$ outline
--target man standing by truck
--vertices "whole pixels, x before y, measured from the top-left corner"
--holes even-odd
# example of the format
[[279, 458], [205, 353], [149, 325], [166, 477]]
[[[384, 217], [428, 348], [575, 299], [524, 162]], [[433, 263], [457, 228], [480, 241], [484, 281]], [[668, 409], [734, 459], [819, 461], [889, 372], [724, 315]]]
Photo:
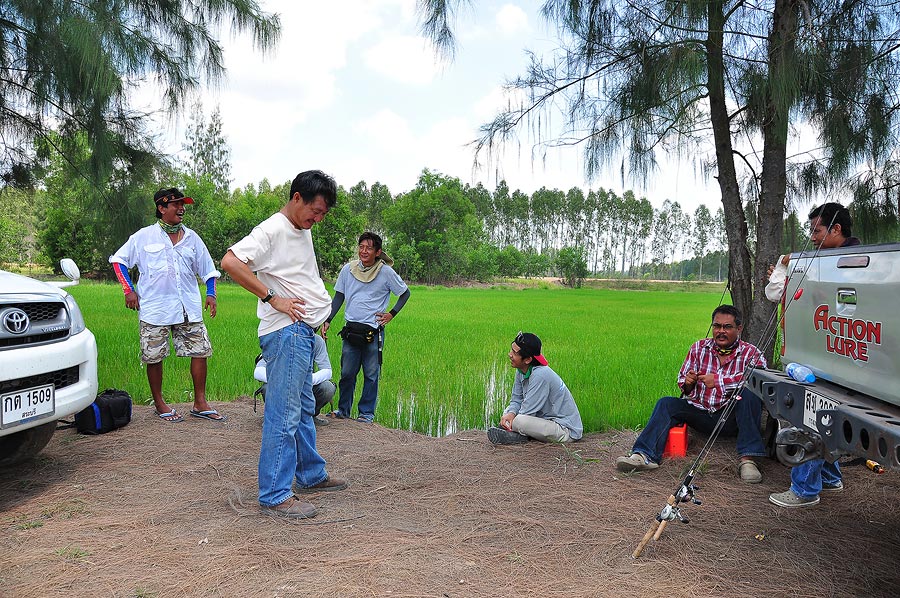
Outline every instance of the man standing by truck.
[[[842, 476], [837, 462], [829, 463], [822, 459], [815, 459], [791, 468], [791, 487], [784, 492], [770, 494], [769, 499], [773, 504], [788, 508], [812, 506], [819, 503], [820, 492], [837, 492], [843, 489]], [[809, 214], [811, 243], [819, 250], [860, 245], [860, 240], [852, 235], [852, 220], [848, 209], [837, 203], [831, 202], [813, 209]], [[766, 290], [766, 295], [769, 300], [776, 302], [780, 301], [785, 288], [789, 255], [781, 258], [777, 267], [769, 267], [770, 277]]]
[[[852, 235], [852, 220], [848, 209], [835, 202], [830, 202], [813, 209], [809, 214], [810, 236], [812, 243], [816, 250], [861, 245], [860, 240]], [[769, 279], [765, 292], [768, 299], [773, 302], [780, 302], [784, 292], [786, 280], [788, 276], [787, 267], [789, 260], [789, 255], [784, 255], [779, 258], [777, 265], [770, 265], [768, 269]]]

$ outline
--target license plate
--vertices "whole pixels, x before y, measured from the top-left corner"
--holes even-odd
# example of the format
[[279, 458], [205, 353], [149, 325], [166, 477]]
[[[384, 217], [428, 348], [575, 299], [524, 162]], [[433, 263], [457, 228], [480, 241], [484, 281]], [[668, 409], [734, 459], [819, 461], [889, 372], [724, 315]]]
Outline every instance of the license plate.
[[830, 410], [835, 408], [837, 404], [833, 401], [807, 389], [805, 392], [804, 411], [804, 425], [814, 430], [818, 430], [817, 426], [816, 413], [820, 410]]
[[50, 416], [55, 413], [55, 390], [53, 384], [49, 384], [0, 395], [0, 405], [2, 405], [2, 412], [0, 412], [0, 427], [4, 428], [38, 418]]

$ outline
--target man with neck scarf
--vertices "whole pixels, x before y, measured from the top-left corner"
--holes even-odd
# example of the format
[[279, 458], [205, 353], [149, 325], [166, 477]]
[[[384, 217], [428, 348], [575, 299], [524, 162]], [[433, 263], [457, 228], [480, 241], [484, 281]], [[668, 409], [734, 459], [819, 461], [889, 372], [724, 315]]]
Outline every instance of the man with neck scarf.
[[[358, 372], [363, 369], [363, 386], [358, 405], [358, 421], [373, 423], [377, 401], [384, 339], [384, 328], [397, 314], [409, 299], [410, 291], [406, 284], [392, 268], [393, 261], [382, 249], [382, 238], [373, 232], [365, 232], [358, 239], [358, 260], [353, 260], [344, 266], [338, 276], [330, 315], [322, 328], [322, 335], [328, 330], [330, 323], [346, 300], [345, 319], [346, 324], [340, 333], [343, 339], [342, 348], [338, 408], [330, 415], [338, 419], [350, 419]], [[392, 309], [386, 312], [391, 293], [399, 297]]]
[[[206, 289], [205, 307], [213, 318], [217, 315], [216, 280], [220, 275], [202, 239], [182, 223], [186, 205], [195, 202], [175, 188], [164, 188], [156, 192], [154, 199], [157, 222], [136, 232], [109, 260], [123, 289], [126, 307], [139, 312], [141, 360], [146, 366], [148, 380], [156, 411], [161, 420], [173, 423], [183, 421], [183, 417], [167, 405], [162, 394], [163, 360], [169, 355], [169, 338], [171, 334], [177, 357], [191, 357], [190, 370], [194, 387], [192, 416], [222, 423], [226, 418], [210, 407], [206, 399], [207, 359], [213, 352], [202, 314], [203, 309], [197, 278], [204, 282]], [[140, 274], [136, 288], [132, 282], [128, 271], [136, 266]]]
[[[713, 337], [700, 340], [692, 345], [679, 373], [678, 384], [682, 391], [682, 398], [668, 396], [659, 399], [647, 424], [635, 442], [631, 454], [617, 459], [616, 468], [623, 472], [646, 471], [658, 468], [665, 446], [670, 428], [685, 423], [704, 434], [709, 434], [717, 423], [729, 397], [739, 386], [748, 367], [766, 368], [765, 359], [757, 347], [740, 339], [742, 328], [742, 314], [732, 305], [721, 305], [712, 312], [712, 325]], [[762, 476], [752, 457], [766, 455], [760, 431], [761, 402], [753, 396], [746, 398], [738, 397], [735, 407], [721, 431], [723, 435], [737, 435], [737, 451], [740, 456], [738, 471], [740, 479], [747, 483], [760, 483]]]

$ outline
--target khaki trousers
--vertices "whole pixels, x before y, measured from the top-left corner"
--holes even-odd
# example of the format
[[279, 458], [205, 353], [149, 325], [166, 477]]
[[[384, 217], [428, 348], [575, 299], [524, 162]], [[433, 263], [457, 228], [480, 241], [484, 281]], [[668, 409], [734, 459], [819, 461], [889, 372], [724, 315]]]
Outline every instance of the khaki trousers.
[[554, 421], [527, 415], [517, 415], [512, 422], [512, 430], [519, 433], [544, 442], [568, 442], [572, 441], [569, 431]]

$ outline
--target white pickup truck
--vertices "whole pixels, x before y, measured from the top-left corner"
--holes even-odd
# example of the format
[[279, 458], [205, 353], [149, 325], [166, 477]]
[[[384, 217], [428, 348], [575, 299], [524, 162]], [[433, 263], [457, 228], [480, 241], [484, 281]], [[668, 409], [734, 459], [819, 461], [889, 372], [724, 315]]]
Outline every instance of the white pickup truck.
[[845, 454], [873, 459], [887, 468], [900, 469], [900, 243], [868, 246], [863, 245], [791, 254], [788, 269], [789, 276], [784, 297], [782, 363], [796, 362], [808, 366], [817, 378], [813, 384], [802, 384], [777, 371], [756, 370], [748, 377], [747, 390], [758, 396], [773, 417], [790, 422], [791, 426], [778, 431], [776, 442], [778, 458], [791, 466], [820, 456], [832, 462]]
[[62, 260], [63, 270], [73, 282], [48, 283], [0, 270], [0, 468], [38, 454], [52, 437], [59, 419], [71, 416], [92, 403], [97, 395], [97, 349], [94, 336], [86, 327], [80, 310], [73, 297], [60, 287], [78, 283], [78, 269], [71, 260]]

